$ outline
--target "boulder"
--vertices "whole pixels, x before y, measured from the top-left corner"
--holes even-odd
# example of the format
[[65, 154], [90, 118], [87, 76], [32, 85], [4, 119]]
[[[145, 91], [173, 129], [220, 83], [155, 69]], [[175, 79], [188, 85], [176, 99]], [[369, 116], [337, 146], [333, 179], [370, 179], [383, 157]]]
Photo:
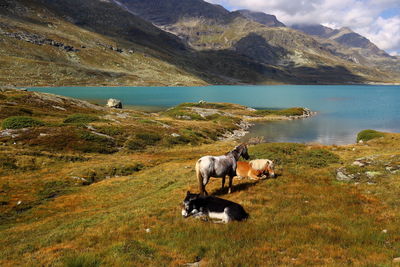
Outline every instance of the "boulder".
[[107, 103], [107, 107], [111, 108], [115, 108], [122, 109], [122, 102], [120, 100], [114, 99], [110, 98], [112, 99], [109, 99]]
[[340, 168], [338, 169], [337, 170], [336, 175], [336, 179], [339, 181], [349, 181], [355, 178], [355, 176], [351, 174], [347, 174], [345, 168]]

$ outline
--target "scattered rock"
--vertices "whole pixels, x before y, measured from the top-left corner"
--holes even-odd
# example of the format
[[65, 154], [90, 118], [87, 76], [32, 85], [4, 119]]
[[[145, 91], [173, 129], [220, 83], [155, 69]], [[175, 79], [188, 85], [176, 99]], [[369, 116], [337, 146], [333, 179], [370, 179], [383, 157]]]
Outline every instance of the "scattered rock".
[[18, 205], [22, 204], [22, 201], [18, 201], [17, 204]]
[[76, 176], [72, 176], [74, 177], [70, 177], [75, 180], [79, 180], [85, 182], [85, 183], [89, 181], [88, 180], [84, 178]]
[[206, 102], [207, 101], [201, 100], [197, 103], [201, 104], [205, 104]]
[[395, 263], [400, 263], [400, 257], [396, 257], [398, 258], [394, 258], [392, 262]]
[[171, 136], [173, 137], [177, 137], [182, 136], [176, 133], [172, 133]]
[[51, 106], [54, 108], [59, 110], [66, 111], [66, 109], [62, 107], [58, 106]]
[[381, 172], [373, 171], [368, 171], [364, 174], [366, 174], [368, 178], [372, 178], [382, 175], [382, 174]]
[[120, 118], [125, 119], [129, 118], [130, 114], [128, 113], [118, 113], [116, 114], [117, 118]]
[[112, 99], [109, 99], [107, 103], [107, 107], [111, 108], [115, 108], [122, 109], [122, 102], [120, 100], [114, 99], [110, 98]]
[[175, 117], [178, 119], [187, 120], [191, 120], [192, 118], [190, 116], [186, 115], [179, 115]]
[[145, 233], [150, 233], [152, 231], [150, 230], [152, 229], [148, 228], [144, 230], [147, 232]]
[[387, 229], [385, 229], [381, 231], [383, 232], [381, 233], [385, 233], [386, 234], [388, 232]]
[[359, 140], [358, 142], [359, 144], [363, 144], [365, 142], [363, 140]]
[[347, 174], [345, 168], [339, 168], [338, 170], [337, 168], [336, 179], [339, 181], [349, 181], [355, 178], [355, 176], [351, 174]]
[[354, 166], [364, 167], [365, 165], [365, 164], [361, 162], [356, 160], [357, 161], [355, 161], [351, 164]]

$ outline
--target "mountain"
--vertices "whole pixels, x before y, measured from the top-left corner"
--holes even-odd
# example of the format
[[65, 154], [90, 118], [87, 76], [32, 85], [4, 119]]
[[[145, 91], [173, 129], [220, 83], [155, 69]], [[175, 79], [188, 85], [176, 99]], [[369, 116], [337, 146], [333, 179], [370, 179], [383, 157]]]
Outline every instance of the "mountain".
[[166, 25], [176, 23], [181, 19], [187, 17], [201, 17], [215, 20], [223, 22], [226, 17], [230, 15], [230, 12], [221, 6], [212, 4], [204, 1], [192, 0], [169, 0], [165, 1], [155, 0], [145, 0], [147, 1], [139, 0], [135, 1], [127, 0], [110, 0], [127, 9], [133, 13], [157, 25]]
[[384, 72], [360, 63], [364, 59], [361, 54], [356, 61], [346, 54], [347, 48], [327, 39], [323, 42], [314, 37], [286, 27], [269, 27], [246, 17], [238, 12], [230, 12], [222, 7], [199, 0], [178, 1], [174, 0], [155, 1], [121, 0], [1, 0], [0, 16], [0, 85], [34, 86], [45, 85], [180, 85], [294, 83], [298, 84], [319, 83], [353, 83], [394, 81], [390, 72]]
[[345, 27], [338, 29], [334, 29], [321, 25], [305, 25], [297, 24], [292, 26], [292, 28], [299, 30], [307, 34], [320, 37], [329, 39], [337, 42], [338, 43], [351, 48], [358, 48], [363, 49], [364, 55], [373, 55], [387, 57], [391, 57], [386, 52], [378, 48], [378, 47], [365, 37], [353, 31], [349, 28]]
[[399, 59], [388, 54], [384, 51], [378, 48], [378, 47], [365, 37], [353, 31], [349, 28], [345, 27], [338, 29], [333, 29], [322, 25], [314, 24], [310, 25], [304, 24], [291, 25], [292, 28], [300, 31], [315, 37], [323, 46], [338, 56], [361, 65], [367, 66], [373, 68], [377, 68], [383, 71], [393, 73], [394, 77], [399, 77], [400, 69]]
[[245, 17], [252, 20], [267, 26], [270, 27], [285, 27], [285, 24], [284, 24], [277, 19], [276, 16], [268, 14], [266, 14], [262, 12], [257, 12], [244, 9], [236, 11]]
[[163, 31], [112, 1], [104, 0], [72, 0], [67, 2], [59, 0], [2, 0], [0, 11], [0, 85], [13, 85], [17, 86], [72, 85], [196, 85], [243, 83], [259, 83], [267, 81], [282, 82], [286, 79], [285, 75], [272, 77], [268, 68], [230, 51], [207, 51], [201, 52], [193, 51], [185, 42], [173, 34]]
[[[237, 12], [221, 11], [221, 7], [199, 0], [190, 0], [190, 6], [185, 1], [167, 0], [162, 1], [154, 0], [143, 1], [139, 0], [119, 0], [119, 2], [131, 12], [149, 20], [161, 28], [178, 36], [187, 42], [189, 46], [198, 51], [232, 51], [249, 58], [253, 61], [284, 71], [296, 80], [306, 80], [313, 83], [317, 80], [324, 82], [336, 82], [340, 79], [347, 79], [351, 82], [358, 82], [371, 79], [390, 79], [391, 74], [382, 72], [372, 64], [363, 65], [363, 62], [369, 62], [360, 51], [354, 51], [336, 42], [327, 42], [293, 29], [281, 27], [268, 27], [255, 21], [254, 17], [249, 19], [249, 12]], [[208, 16], [201, 12], [205, 6], [213, 16]], [[268, 17], [267, 14], [256, 12], [259, 17]], [[163, 18], [161, 24], [158, 18]]]

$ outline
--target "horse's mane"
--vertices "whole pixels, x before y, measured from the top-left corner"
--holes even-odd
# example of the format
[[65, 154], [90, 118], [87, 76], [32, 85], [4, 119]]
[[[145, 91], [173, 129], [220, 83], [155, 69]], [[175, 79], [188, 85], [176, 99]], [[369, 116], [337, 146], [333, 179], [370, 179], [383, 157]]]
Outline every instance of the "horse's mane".
[[224, 154], [225, 155], [227, 155], [231, 153], [237, 151], [235, 152], [240, 152], [240, 150], [244, 145], [245, 147], [245, 144], [241, 144], [237, 146], [232, 150]]
[[253, 169], [258, 170], [263, 170], [272, 163], [272, 161], [267, 159], [257, 159], [249, 162], [250, 165]]

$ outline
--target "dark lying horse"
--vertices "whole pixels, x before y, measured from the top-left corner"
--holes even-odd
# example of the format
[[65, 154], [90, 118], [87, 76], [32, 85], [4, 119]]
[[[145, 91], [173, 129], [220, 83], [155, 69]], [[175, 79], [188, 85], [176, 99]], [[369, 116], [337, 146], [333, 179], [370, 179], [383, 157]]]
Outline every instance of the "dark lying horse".
[[229, 194], [232, 190], [232, 182], [233, 178], [236, 174], [237, 162], [241, 156], [246, 159], [250, 159], [249, 158], [247, 147], [245, 144], [241, 144], [231, 151], [222, 156], [204, 156], [198, 160], [195, 167], [199, 185], [201, 195], [208, 194], [205, 187], [209, 181], [210, 177], [222, 178], [222, 188], [224, 188], [226, 174], [229, 176]]

